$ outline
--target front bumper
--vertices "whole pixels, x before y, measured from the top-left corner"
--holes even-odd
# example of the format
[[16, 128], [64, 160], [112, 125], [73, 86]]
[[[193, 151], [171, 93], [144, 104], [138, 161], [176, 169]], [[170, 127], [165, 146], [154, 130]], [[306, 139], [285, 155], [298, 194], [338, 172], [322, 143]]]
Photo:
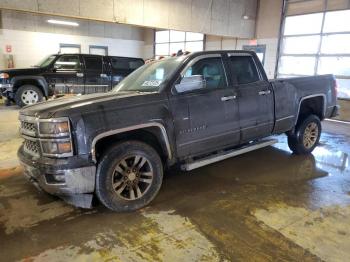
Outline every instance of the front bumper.
[[11, 96], [11, 94], [13, 91], [13, 86], [12, 84], [4, 83], [0, 83], [0, 94], [1, 96], [5, 96], [6, 97]]
[[[95, 180], [96, 166], [86, 161], [86, 163], [81, 159], [71, 160], [73, 159], [55, 159], [42, 157], [38, 158], [33, 157], [24, 152], [22, 145], [18, 151], [18, 157], [23, 168], [25, 176], [38, 188], [43, 190], [48, 193], [59, 196], [68, 202], [77, 206], [88, 207], [86, 202], [91, 202], [93, 193], [95, 188]], [[78, 199], [83, 200], [84, 204], [79, 204], [75, 203], [74, 199]], [[89, 194], [90, 196], [84, 195]]]
[[12, 84], [4, 83], [0, 83], [0, 91], [3, 92], [9, 91], [13, 91], [13, 86]]

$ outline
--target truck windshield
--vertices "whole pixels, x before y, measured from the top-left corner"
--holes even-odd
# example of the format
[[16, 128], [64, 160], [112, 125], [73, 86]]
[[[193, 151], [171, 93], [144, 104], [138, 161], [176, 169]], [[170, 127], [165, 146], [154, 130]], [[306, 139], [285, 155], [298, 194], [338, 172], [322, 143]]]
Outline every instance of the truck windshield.
[[56, 57], [56, 55], [51, 55], [47, 57], [46, 57], [39, 62], [36, 66], [37, 67], [45, 67], [49, 65]]
[[121, 81], [113, 90], [115, 92], [129, 91], [150, 92], [156, 92], [160, 90], [161, 86], [173, 73], [180, 64], [184, 60], [185, 56], [179, 57], [172, 57], [159, 60], [146, 64], [135, 71]]

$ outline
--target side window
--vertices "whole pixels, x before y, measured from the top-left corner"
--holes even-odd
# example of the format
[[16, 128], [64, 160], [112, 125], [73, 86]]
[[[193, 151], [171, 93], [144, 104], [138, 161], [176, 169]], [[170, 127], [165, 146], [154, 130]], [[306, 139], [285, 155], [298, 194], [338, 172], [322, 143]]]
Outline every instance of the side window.
[[102, 71], [102, 57], [86, 56], [88, 57], [84, 57], [85, 65], [85, 66], [87, 70]]
[[217, 57], [213, 58], [206, 58], [202, 59], [195, 63], [187, 69], [184, 75], [185, 77], [194, 76], [198, 76], [198, 75], [202, 76], [205, 81], [205, 88], [213, 89], [222, 88], [226, 87], [227, 86], [225, 74], [222, 61], [220, 57]]
[[111, 63], [112, 67], [116, 70], [134, 70], [138, 68], [144, 64], [142, 60], [140, 59], [127, 58], [119, 57], [112, 57], [111, 59]]
[[54, 65], [54, 68], [60, 70], [78, 70], [80, 69], [80, 65], [79, 56], [73, 55], [63, 55], [57, 60], [56, 61]]
[[231, 69], [233, 74], [236, 78], [238, 84], [246, 84], [256, 82], [260, 80], [258, 72], [255, 64], [252, 57], [250, 56], [232, 56], [230, 57], [231, 65]]

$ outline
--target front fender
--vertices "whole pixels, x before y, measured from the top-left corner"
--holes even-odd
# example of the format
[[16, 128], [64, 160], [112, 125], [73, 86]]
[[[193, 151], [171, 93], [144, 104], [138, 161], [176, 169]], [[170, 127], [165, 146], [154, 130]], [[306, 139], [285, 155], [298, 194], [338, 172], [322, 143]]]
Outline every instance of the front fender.
[[[23, 84], [19, 84], [22, 82], [25, 84], [26, 81], [30, 81], [32, 82], [34, 81], [43, 92], [44, 96], [47, 97], [49, 96], [49, 86], [46, 80], [43, 76], [31, 76], [26, 75], [24, 76], [16, 76], [12, 78], [10, 83], [14, 86], [18, 87]], [[15, 92], [15, 89], [14, 90]]]

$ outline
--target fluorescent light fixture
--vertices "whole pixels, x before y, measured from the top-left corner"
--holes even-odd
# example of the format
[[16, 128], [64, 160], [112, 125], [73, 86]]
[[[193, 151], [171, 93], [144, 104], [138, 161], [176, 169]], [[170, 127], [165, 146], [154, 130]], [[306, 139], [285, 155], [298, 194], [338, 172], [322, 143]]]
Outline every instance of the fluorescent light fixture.
[[244, 20], [248, 20], [250, 17], [248, 15], [244, 15], [243, 18]]
[[46, 21], [49, 23], [54, 24], [64, 25], [71, 26], [79, 26], [79, 24], [75, 22], [64, 21], [60, 20], [55, 20], [51, 19]]

